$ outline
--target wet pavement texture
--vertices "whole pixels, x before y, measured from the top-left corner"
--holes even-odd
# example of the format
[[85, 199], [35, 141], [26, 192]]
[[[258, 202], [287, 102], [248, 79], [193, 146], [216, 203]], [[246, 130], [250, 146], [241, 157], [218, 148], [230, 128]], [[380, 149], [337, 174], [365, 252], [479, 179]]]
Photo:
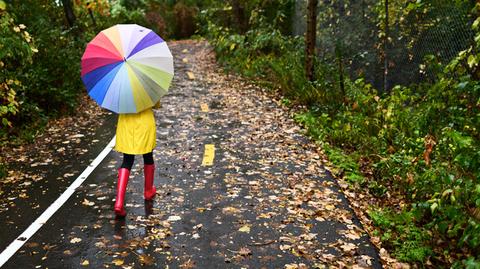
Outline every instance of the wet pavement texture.
[[[127, 217], [123, 220], [114, 219], [113, 210], [117, 170], [121, 162], [121, 154], [112, 151], [59, 211], [5, 264], [5, 268], [260, 268], [381, 268], [378, 255], [334, 179], [323, 166], [317, 146], [303, 135], [287, 110], [261, 89], [237, 77], [222, 73], [208, 44], [202, 41], [180, 41], [168, 43], [175, 58], [175, 77], [169, 94], [162, 99], [162, 108], [155, 111], [157, 126], [157, 146], [154, 152], [157, 195], [152, 202], [143, 201], [143, 162], [141, 156], [137, 156], [129, 181], [126, 197]], [[8, 220], [19, 228], [2, 230], [1, 250], [29, 224], [16, 225], [22, 218], [12, 217]], [[201, 166], [206, 144], [213, 144], [215, 148], [213, 166]], [[30, 194], [31, 199], [42, 199], [45, 193]], [[111, 122], [107, 127], [113, 129]]]
[[[9, 164], [12, 174], [0, 183], [0, 219], [2, 227], [0, 231], [0, 251], [5, 248], [39, 216], [50, 205], [54, 202], [105, 147], [105, 141], [109, 141], [115, 133], [115, 115], [108, 113], [99, 113], [94, 119], [79, 125], [75, 123], [70, 126], [68, 131], [60, 126], [50, 128], [33, 144], [28, 145], [25, 150], [9, 160]], [[78, 121], [83, 122], [81, 116]], [[55, 129], [50, 133], [51, 128]]]

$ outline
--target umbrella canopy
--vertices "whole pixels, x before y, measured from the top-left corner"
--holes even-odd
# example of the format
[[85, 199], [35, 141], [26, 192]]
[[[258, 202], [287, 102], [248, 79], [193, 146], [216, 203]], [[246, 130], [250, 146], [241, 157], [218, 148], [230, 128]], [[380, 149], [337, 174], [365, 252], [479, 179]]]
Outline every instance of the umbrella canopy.
[[81, 66], [81, 76], [90, 96], [102, 107], [117, 113], [137, 113], [153, 106], [162, 96], [166, 94], [174, 74], [173, 65], [173, 57], [165, 41], [150, 29], [134, 24], [120, 24], [102, 31], [88, 44], [82, 57]]

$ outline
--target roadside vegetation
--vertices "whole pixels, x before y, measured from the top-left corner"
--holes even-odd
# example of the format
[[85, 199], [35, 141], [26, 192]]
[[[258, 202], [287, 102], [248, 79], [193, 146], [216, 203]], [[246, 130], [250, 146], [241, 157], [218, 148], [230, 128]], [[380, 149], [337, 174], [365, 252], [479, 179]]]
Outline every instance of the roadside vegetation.
[[198, 9], [182, 2], [168, 1], [102, 1], [68, 0], [59, 1], [35, 0], [16, 1], [0, 0], [0, 145], [31, 142], [42, 129], [49, 119], [73, 113], [79, 101], [79, 96], [85, 93], [80, 77], [80, 59], [87, 43], [101, 30], [118, 23], [136, 23], [153, 29], [166, 39], [190, 37], [195, 31], [194, 17]]
[[[308, 134], [321, 144], [329, 158], [353, 189], [359, 192], [365, 191], [379, 201], [377, 206], [369, 208], [369, 214], [376, 228], [376, 235], [397, 259], [423, 267], [480, 268], [480, 86], [479, 79], [480, 19], [473, 17], [471, 27], [475, 33], [475, 42], [448, 62], [442, 63], [433, 55], [426, 56], [422, 67], [431, 74], [431, 79], [405, 86], [393, 86], [387, 91], [377, 89], [360, 76], [356, 77], [344, 76], [336, 58], [316, 57], [314, 81], [307, 80], [305, 72], [305, 44], [303, 36], [292, 37], [289, 33], [292, 14], [292, 1], [278, 1], [278, 9], [272, 9], [270, 1], [244, 1], [244, 12], [248, 26], [242, 30], [241, 23], [231, 23], [223, 18], [240, 18], [230, 4], [218, 5], [201, 12], [202, 34], [207, 36], [215, 48], [218, 60], [229, 70], [258, 80], [260, 84], [279, 90], [284, 97], [283, 103], [290, 107], [307, 106], [296, 117], [297, 121], [306, 127]], [[416, 1], [425, 4], [417, 10], [410, 6], [392, 12], [420, 13], [431, 1]], [[460, 3], [470, 9], [471, 17], [479, 13], [478, 6]], [[378, 16], [382, 16], [380, 5]]]

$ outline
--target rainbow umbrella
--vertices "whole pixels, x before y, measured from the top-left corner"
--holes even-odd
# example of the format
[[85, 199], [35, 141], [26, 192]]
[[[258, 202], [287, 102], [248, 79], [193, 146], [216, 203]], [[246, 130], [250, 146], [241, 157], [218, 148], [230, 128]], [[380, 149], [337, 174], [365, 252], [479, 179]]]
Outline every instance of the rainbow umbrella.
[[81, 76], [90, 96], [102, 107], [117, 113], [137, 113], [153, 106], [162, 96], [166, 94], [172, 80], [174, 72], [173, 65], [173, 57], [165, 41], [151, 30], [135, 24], [120, 24], [102, 31], [88, 44], [81, 60]]

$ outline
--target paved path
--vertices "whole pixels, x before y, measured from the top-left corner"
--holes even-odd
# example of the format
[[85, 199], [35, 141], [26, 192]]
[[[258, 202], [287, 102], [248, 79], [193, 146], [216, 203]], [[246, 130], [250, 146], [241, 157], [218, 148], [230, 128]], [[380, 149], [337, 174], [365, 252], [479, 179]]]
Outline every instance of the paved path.
[[[142, 265], [146, 268], [381, 268], [378, 256], [334, 180], [322, 166], [317, 150], [291, 119], [287, 111], [260, 90], [235, 77], [221, 73], [206, 42], [180, 41], [169, 44], [175, 59], [176, 75], [170, 93], [163, 100], [163, 107], [155, 112], [157, 123], [157, 147], [155, 151], [157, 196], [153, 203], [145, 203], [143, 199], [143, 175], [141, 158], [137, 158], [127, 190], [127, 218], [123, 221], [114, 220], [112, 211], [117, 170], [122, 156], [112, 151], [66, 204], [5, 264], [4, 268], [137, 268]], [[15, 230], [8, 233], [14, 238]]]

